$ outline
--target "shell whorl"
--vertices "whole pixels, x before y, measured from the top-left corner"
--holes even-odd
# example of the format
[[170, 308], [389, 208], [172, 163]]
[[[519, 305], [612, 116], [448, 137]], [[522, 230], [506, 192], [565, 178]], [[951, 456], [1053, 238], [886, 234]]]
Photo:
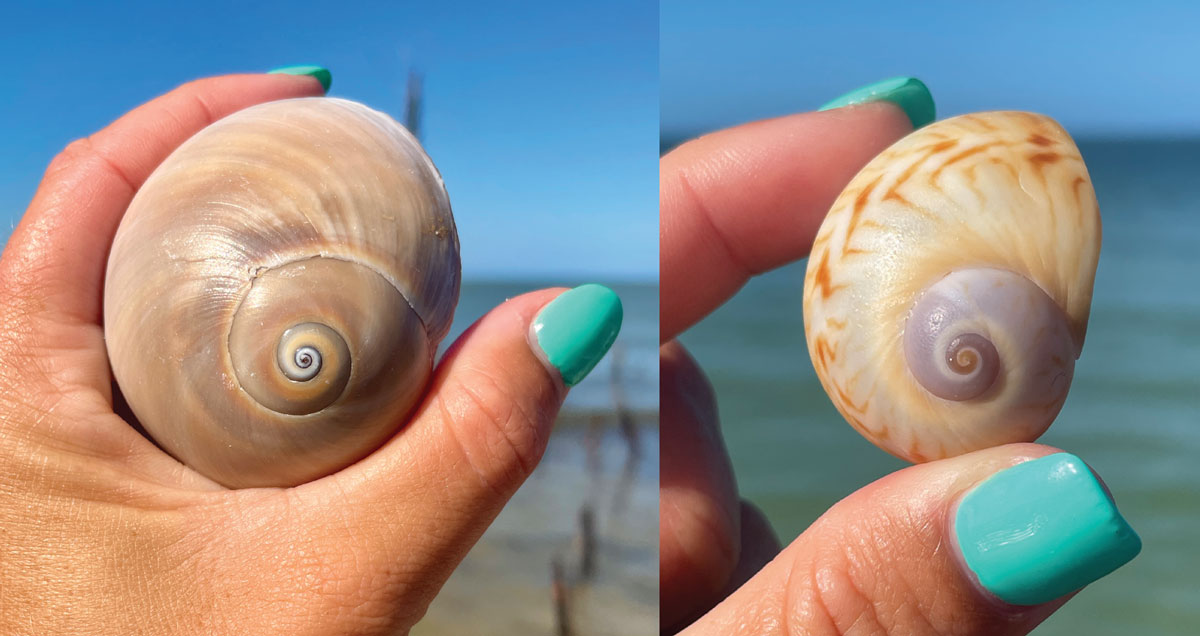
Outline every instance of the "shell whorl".
[[353, 102], [325, 97], [265, 103], [228, 116], [193, 136], [160, 165], [135, 196], [120, 226], [110, 255], [105, 292], [105, 330], [114, 374], [131, 408], [149, 434], [172, 454], [211, 478], [229, 486], [293, 485], [333, 472], [369, 453], [394, 432], [422, 393], [438, 343], [449, 330], [459, 287], [458, 240], [442, 179], [414, 138], [390, 117]]
[[1015, 411], [1026, 405], [1061, 404], [1073, 375], [1075, 352], [1065, 315], [1039, 287], [1017, 273], [992, 269], [964, 269], [955, 271], [930, 286], [917, 300], [903, 330], [903, 341], [906, 364], [917, 384], [939, 399], [958, 402], [1003, 398]]
[[818, 232], [808, 264], [804, 295], [806, 337], [816, 372], [838, 409], [857, 430], [886, 450], [910, 461], [926, 461], [1000, 444], [1037, 439], [1061, 409], [1083, 343], [1100, 243], [1099, 212], [1086, 168], [1072, 140], [1055, 121], [1029, 112], [992, 112], [954, 117], [915, 131], [872, 160], [840, 195]]

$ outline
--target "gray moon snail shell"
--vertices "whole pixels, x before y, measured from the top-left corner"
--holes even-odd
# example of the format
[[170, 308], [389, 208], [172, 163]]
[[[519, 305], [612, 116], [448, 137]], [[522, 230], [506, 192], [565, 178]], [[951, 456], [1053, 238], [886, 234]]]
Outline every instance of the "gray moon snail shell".
[[211, 479], [230, 487], [295, 485], [335, 472], [372, 452], [392, 436], [423, 393], [439, 342], [447, 335], [458, 297], [460, 281], [459, 245], [448, 197], [439, 173], [414, 137], [391, 117], [354, 102], [330, 98], [302, 98], [261, 104], [232, 114], [201, 130], [172, 153], [140, 188], [122, 220], [109, 257], [104, 298], [105, 336], [114, 375], [127, 403], [149, 435], [174, 456]]
[[836, 201], [817, 234], [807, 268], [804, 293], [805, 335], [816, 373], [839, 411], [855, 429], [884, 450], [909, 461], [923, 462], [1002, 444], [1034, 440], [1046, 430], [1063, 406], [1084, 341], [1101, 240], [1100, 216], [1091, 181], [1077, 147], [1059, 124], [1044, 116], [1022, 112], [986, 112], [955, 117], [919, 129], [891, 146], [862, 169]]

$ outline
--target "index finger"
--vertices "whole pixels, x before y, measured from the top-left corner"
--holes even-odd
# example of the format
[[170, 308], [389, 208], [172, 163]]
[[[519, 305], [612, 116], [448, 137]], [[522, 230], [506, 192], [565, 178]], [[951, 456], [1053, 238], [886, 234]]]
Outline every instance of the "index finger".
[[99, 324], [105, 259], [118, 224], [133, 195], [162, 160], [191, 135], [219, 118], [254, 104], [286, 98], [323, 95], [322, 85], [312, 77], [262, 74], [215, 77], [193, 81], [132, 110], [101, 131], [72, 143], [52, 161], [23, 219], [13, 233], [0, 261], [0, 289], [8, 298], [25, 300], [37, 309], [36, 313], [52, 322]]
[[913, 129], [903, 109], [889, 102], [877, 102], [833, 110], [804, 113], [747, 124], [713, 133], [687, 143], [663, 157], [660, 163], [660, 342], [669, 341], [727, 300], [751, 277], [807, 256], [823, 217], [846, 184], [874, 156]]

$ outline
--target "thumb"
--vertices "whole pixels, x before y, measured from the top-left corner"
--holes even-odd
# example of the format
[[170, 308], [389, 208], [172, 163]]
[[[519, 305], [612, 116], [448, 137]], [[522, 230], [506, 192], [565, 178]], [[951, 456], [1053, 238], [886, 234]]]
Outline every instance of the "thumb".
[[907, 468], [868, 485], [835, 505], [750, 581], [687, 630], [685, 634], [877, 633], [882, 634], [1025, 634], [1059, 608], [1071, 594], [1129, 561], [1140, 551], [1141, 541], [1121, 516], [1107, 490], [1079, 457], [1040, 445], [1013, 444]]
[[556, 415], [569, 387], [582, 380], [614, 343], [623, 317], [620, 300], [612, 290], [599, 285], [586, 285], [569, 290], [542, 290], [510, 299], [481, 318], [450, 347], [435, 371], [429, 392], [410, 423], [382, 448], [356, 464], [330, 477], [333, 488], [326, 488], [321, 480], [308, 485], [320, 489], [335, 501], [317, 502], [315, 509], [333, 517], [316, 527], [346, 527], [354, 531], [336, 538], [338, 548], [385, 562], [391, 572], [406, 572], [419, 581], [424, 594], [434, 593], [541, 459]]

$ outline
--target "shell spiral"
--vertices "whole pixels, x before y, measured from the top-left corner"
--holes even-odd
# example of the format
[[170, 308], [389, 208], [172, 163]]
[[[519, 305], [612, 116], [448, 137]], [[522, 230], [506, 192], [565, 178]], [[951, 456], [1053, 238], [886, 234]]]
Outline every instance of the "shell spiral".
[[233, 487], [294, 485], [329, 474], [365, 456], [392, 436], [423, 392], [438, 345], [450, 328], [460, 284], [459, 245], [450, 206], [441, 177], [417, 141], [391, 117], [354, 102], [329, 98], [303, 98], [261, 104], [230, 115], [202, 130], [174, 151], [140, 188], [121, 222], [109, 257], [104, 300], [105, 336], [114, 375], [130, 408], [150, 436], [173, 455], [215, 481]]
[[835, 202], [817, 234], [807, 268], [804, 295], [806, 339], [817, 375], [839, 411], [860, 433], [895, 456], [918, 462], [956, 455], [991, 446], [1037, 439], [1062, 408], [1084, 340], [1101, 238], [1099, 212], [1091, 182], [1077, 147], [1060, 125], [1045, 116], [1022, 112], [987, 112], [951, 118], [917, 130], [888, 148], [860, 171]]

